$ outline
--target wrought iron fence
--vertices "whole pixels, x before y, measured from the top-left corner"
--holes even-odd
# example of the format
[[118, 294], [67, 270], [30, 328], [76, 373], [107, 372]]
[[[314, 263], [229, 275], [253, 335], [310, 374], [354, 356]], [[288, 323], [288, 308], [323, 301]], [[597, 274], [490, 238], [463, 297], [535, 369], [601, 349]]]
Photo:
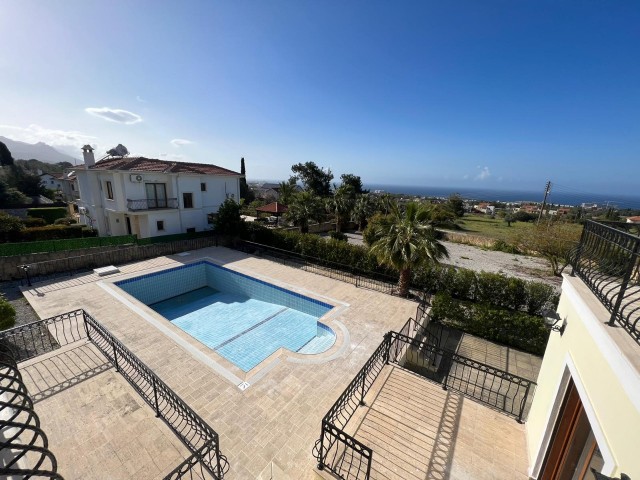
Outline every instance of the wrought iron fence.
[[571, 259], [572, 274], [578, 276], [598, 298], [610, 313], [609, 325], [620, 324], [640, 345], [640, 236], [630, 234], [630, 224], [612, 223], [605, 224], [592, 221], [586, 221], [580, 242]]
[[193, 454], [169, 475], [171, 479], [188, 478], [198, 469], [209, 474], [198, 478], [222, 479], [229, 468], [227, 458], [219, 452], [219, 435], [200, 417], [148, 367], [129, 350], [102, 325], [83, 309], [74, 311], [0, 332], [0, 344], [13, 353], [18, 362], [52, 351], [80, 340], [87, 339], [92, 342], [136, 391], [155, 411], [157, 416], [163, 420]]
[[138, 211], [158, 209], [175, 209], [179, 207], [177, 198], [152, 198], [148, 199], [127, 199], [127, 206], [128, 210], [133, 211]]
[[328, 470], [342, 479], [369, 479], [374, 451], [345, 430], [359, 406], [364, 405], [364, 398], [386, 364], [394, 363], [440, 384], [446, 389], [450, 389], [497, 409], [523, 423], [535, 391], [536, 383], [527, 379], [470, 359], [434, 345], [429, 339], [420, 333], [421, 325], [411, 317], [399, 332], [388, 332], [381, 343], [329, 410], [322, 420], [320, 436], [313, 449], [313, 453], [318, 462], [318, 468]]
[[235, 248], [249, 254], [266, 255], [284, 264], [299, 268], [334, 279], [353, 284], [357, 287], [365, 288], [393, 295], [398, 295], [397, 279], [387, 275], [377, 272], [362, 270], [342, 264], [285, 250], [249, 241], [239, 241]]
[[318, 462], [318, 469], [326, 469], [344, 479], [352, 479], [369, 478], [373, 451], [368, 447], [344, 431], [349, 421], [360, 405], [364, 405], [364, 398], [387, 362], [389, 353], [389, 334], [387, 334], [374, 352], [329, 410], [322, 420], [320, 437], [314, 448], [314, 454]]
[[396, 332], [390, 333], [389, 363], [396, 363], [429, 379], [438, 382], [446, 389], [451, 389], [496, 409], [523, 422], [535, 391], [536, 383], [530, 380], [457, 354], [452, 351], [435, 346], [425, 338], [407, 336]]
[[0, 477], [5, 478], [16, 478], [27, 479], [36, 478], [63, 479], [61, 475], [57, 473], [57, 462], [53, 453], [49, 450], [48, 439], [40, 424], [40, 420], [34, 409], [33, 402], [23, 381], [16, 362], [10, 349], [0, 343], [0, 450], [3, 458], [0, 467]]

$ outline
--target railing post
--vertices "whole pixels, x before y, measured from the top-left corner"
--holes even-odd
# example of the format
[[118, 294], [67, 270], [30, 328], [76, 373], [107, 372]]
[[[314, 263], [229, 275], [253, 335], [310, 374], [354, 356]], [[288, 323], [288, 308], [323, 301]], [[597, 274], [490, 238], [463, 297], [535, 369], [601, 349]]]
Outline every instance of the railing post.
[[616, 302], [612, 311], [610, 319], [608, 323], [609, 326], [614, 326], [616, 317], [619, 310], [625, 293], [631, 278], [636, 262], [636, 257], [638, 256], [640, 247], [640, 240], [636, 240], [633, 249], [631, 253], [629, 264], [626, 271], [618, 293], [617, 295]]
[[113, 350], [114, 360], [116, 372], [119, 372], [119, 368], [117, 356], [117, 352], [115, 343], [112, 342], [112, 346]]
[[525, 393], [520, 410], [518, 418], [518, 422], [522, 424], [524, 421], [523, 422], [525, 407], [526, 409], [526, 404], [528, 397], [531, 385], [531, 383], [528, 383], [526, 389]]
[[361, 393], [360, 406], [365, 406], [366, 404], [364, 400], [365, 395], [366, 379], [366, 375], [363, 375], [362, 380]]
[[447, 384], [450, 371], [452, 366], [453, 360], [452, 354], [447, 352], [446, 355], [443, 355], [443, 359], [446, 358], [446, 372], [442, 387], [444, 391], [448, 389]]
[[390, 359], [391, 339], [392, 334], [391, 332], [387, 332], [384, 336], [385, 346], [384, 360], [386, 364], [390, 364]]
[[155, 407], [156, 413], [156, 417], [159, 417], [160, 415], [158, 399], [156, 382], [155, 377], [156, 376], [152, 376], [152, 383], [154, 395]]
[[368, 458], [367, 468], [366, 475], [365, 479], [368, 480], [371, 478], [371, 470], [372, 462], [373, 450], [370, 450], [370, 454]]
[[323, 446], [324, 442], [325, 424], [323, 419], [321, 429], [320, 443], [318, 453], [318, 462], [317, 466], [318, 470], [323, 470], [324, 468], [324, 453]]

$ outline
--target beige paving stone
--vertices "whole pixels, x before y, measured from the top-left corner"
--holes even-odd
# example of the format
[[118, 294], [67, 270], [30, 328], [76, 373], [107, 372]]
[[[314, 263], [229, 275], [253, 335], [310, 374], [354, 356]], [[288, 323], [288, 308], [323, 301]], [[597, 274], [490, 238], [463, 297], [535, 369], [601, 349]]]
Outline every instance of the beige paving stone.
[[[230, 464], [228, 479], [255, 479], [272, 460], [291, 478], [318, 478], [311, 452], [320, 431], [322, 417], [379, 344], [385, 331], [400, 329], [409, 316], [415, 315], [416, 303], [368, 290], [274, 262], [223, 248], [209, 248], [193, 252], [189, 257], [166, 257], [120, 266], [122, 273], [105, 280], [91, 275], [45, 284], [24, 292], [41, 319], [82, 307], [103, 324], [158, 375], [220, 434], [221, 452], [228, 457]], [[243, 391], [204, 362], [199, 354], [223, 365], [221, 358], [142, 304], [139, 310], [164, 324], [183, 344], [168, 336], [138, 313], [109, 293], [113, 281], [187, 263], [207, 256], [229, 268], [302, 292], [348, 305], [335, 317], [350, 333], [345, 347], [331, 360], [315, 363], [297, 363], [284, 354], [273, 368]], [[475, 466], [473, 450], [483, 436], [474, 429], [502, 416], [399, 368], [392, 371], [388, 385], [360, 416], [359, 435], [373, 444], [377, 478], [440, 478], [449, 469], [461, 478]], [[110, 478], [146, 477], [178, 463], [159, 461], [157, 457], [173, 452], [177, 459], [185, 455], [184, 448], [144, 402], [133, 391], [113, 370], [106, 370], [40, 402], [37, 408], [43, 419], [50, 418], [44, 429], [51, 429], [52, 446], [64, 471], [76, 456], [85, 458], [84, 440], [78, 442], [81, 452], [57, 451], [55, 446], [70, 434], [75, 439], [86, 437], [100, 462], [97, 472], [88, 462], [81, 478], [104, 478], [100, 469], [114, 468]], [[137, 439], [129, 448], [144, 452], [145, 464], [153, 465], [144, 471], [124, 453], [109, 457], [107, 446], [113, 451], [120, 451], [119, 435], [108, 432], [112, 426]], [[92, 421], [72, 426], [52, 419], [78, 414], [78, 410], [88, 414]], [[505, 417], [497, 430], [514, 430], [514, 440], [524, 435], [521, 425]], [[106, 395], [114, 405], [115, 413], [108, 409], [90, 412]], [[88, 435], [102, 431], [104, 444]], [[413, 454], [428, 460], [425, 464], [416, 463]], [[166, 437], [154, 447], [154, 435]], [[458, 431], [466, 433], [459, 443], [455, 440]], [[525, 455], [524, 448], [513, 455]], [[385, 449], [396, 448], [387, 455]]]

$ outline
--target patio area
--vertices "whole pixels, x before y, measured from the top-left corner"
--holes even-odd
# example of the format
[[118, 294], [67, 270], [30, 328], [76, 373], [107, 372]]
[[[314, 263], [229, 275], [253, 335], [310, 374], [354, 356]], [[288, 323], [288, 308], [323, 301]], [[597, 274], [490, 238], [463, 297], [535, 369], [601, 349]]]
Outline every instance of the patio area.
[[[92, 275], [64, 278], [25, 289], [24, 294], [42, 319], [79, 308], [85, 309], [132, 351], [220, 435], [220, 449], [228, 459], [231, 468], [225, 478], [238, 479], [270, 478], [270, 472], [280, 472], [280, 478], [318, 478], [312, 449], [319, 436], [322, 417], [378, 345], [385, 332], [399, 329], [415, 311], [417, 303], [380, 293], [221, 247], [212, 247], [192, 252], [119, 266], [122, 273], [103, 278]], [[233, 270], [303, 293], [325, 298], [342, 306], [334, 320], [346, 328], [343, 343], [317, 359], [303, 360], [294, 354], [284, 354], [270, 363], [260, 374], [247, 379], [248, 388], [240, 388], [233, 378], [221, 374], [215, 364], [220, 359], [144, 305], [118, 301], [112, 293], [114, 281], [195, 261], [207, 257]], [[391, 390], [370, 391], [367, 398], [377, 396], [370, 407], [363, 408], [359, 435], [372, 444], [378, 478], [481, 478], [478, 468], [465, 477], [463, 468], [473, 468], [474, 442], [465, 451], [472, 430], [479, 440], [493, 429], [505, 436], [501, 445], [513, 448], [513, 468], [490, 470], [490, 478], [517, 478], [518, 468], [526, 469], [522, 428], [516, 421], [450, 392], [403, 369], [390, 367], [388, 376], [375, 384], [396, 385], [392, 395], [406, 396], [406, 416], [394, 419], [384, 406]], [[101, 470], [106, 464], [102, 456], [90, 454], [97, 449], [146, 451], [156, 469], [148, 478], [160, 478], [166, 464], [157, 461], [156, 437], [174, 466], [189, 453], [123, 379], [96, 359], [86, 362], [86, 374], [75, 372], [67, 374], [81, 380], [69, 384], [42, 373], [44, 365], [19, 364], [33, 395], [39, 398], [36, 408], [51, 439], [51, 449], [58, 457], [63, 473], [69, 460], [81, 456], [87, 461], [82, 478], [131, 478], [133, 466], [124, 458], [109, 465], [110, 471]], [[410, 435], [425, 439], [415, 443], [423, 458], [434, 458], [413, 468], [417, 476], [407, 477], [405, 470], [378, 461], [393, 454], [402, 459], [401, 435], [381, 437], [375, 426], [400, 432], [410, 424], [415, 430]], [[76, 436], [93, 440], [71, 444], [64, 418], [74, 413], [71, 405], [87, 405], [113, 391], [114, 411], [98, 413], [99, 421], [78, 423]], [[119, 429], [130, 428], [132, 418], [147, 433], [137, 437], [137, 443], [122, 447], [114, 444], [103, 424], [111, 422]], [[447, 447], [452, 464], [442, 469], [433, 448], [440, 452], [451, 409], [457, 405], [456, 443]], [[52, 364], [77, 364], [79, 360], [61, 356], [58, 350]], [[155, 315], [154, 319], [165, 324], [162, 330], [148, 320]], [[93, 358], [89, 347], [83, 347], [87, 357]], [[385, 444], [381, 438], [394, 439]]]

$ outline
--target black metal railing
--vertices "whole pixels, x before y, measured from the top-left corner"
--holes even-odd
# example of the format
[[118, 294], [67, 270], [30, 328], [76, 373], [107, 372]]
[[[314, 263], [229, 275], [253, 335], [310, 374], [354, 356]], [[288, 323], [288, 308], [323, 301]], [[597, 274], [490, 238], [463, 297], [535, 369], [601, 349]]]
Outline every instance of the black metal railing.
[[[388, 332], [381, 343], [322, 419], [320, 438], [316, 441], [313, 451], [320, 470], [326, 469], [342, 479], [370, 479], [374, 450], [344, 430], [360, 405], [365, 405], [364, 399], [386, 364], [395, 364], [440, 384], [445, 389], [450, 389], [498, 410], [523, 422], [531, 403], [536, 385], [533, 381], [459, 355], [452, 351], [437, 347], [419, 332], [422, 326], [411, 317], [399, 332]], [[411, 333], [418, 333], [414, 338]]]
[[197, 469], [207, 473], [209, 478], [222, 479], [230, 467], [225, 456], [220, 453], [218, 434], [200, 417], [147, 366], [102, 325], [83, 309], [67, 313], [0, 332], [0, 344], [12, 352], [18, 362], [43, 354], [84, 339], [91, 341], [147, 403], [152, 407], [158, 416], [166, 423], [192, 454], [179, 468], [170, 474], [170, 478], [187, 478]]
[[389, 333], [384, 339], [354, 378], [332, 406], [322, 420], [320, 437], [314, 447], [314, 453], [320, 470], [326, 469], [344, 479], [352, 479], [369, 478], [373, 453], [372, 449], [362, 443], [344, 431], [349, 421], [360, 405], [364, 405], [364, 398], [387, 362], [389, 353]]
[[235, 248], [246, 253], [269, 257], [287, 265], [355, 285], [357, 287], [365, 288], [388, 294], [398, 295], [397, 279], [388, 275], [378, 272], [362, 270], [342, 264], [293, 252], [249, 241], [239, 241]]
[[61, 475], [57, 473], [57, 462], [53, 453], [49, 450], [48, 439], [40, 424], [40, 420], [34, 409], [33, 402], [23, 381], [12, 353], [5, 345], [0, 344], [0, 452], [1, 457], [0, 466], [0, 477], [27, 479], [36, 478], [63, 479]]
[[578, 276], [598, 298], [610, 313], [608, 325], [620, 324], [640, 345], [640, 237], [628, 232], [635, 231], [627, 223], [609, 223], [605, 224], [587, 220], [584, 226], [580, 242], [571, 257], [572, 274]]
[[533, 381], [460, 355], [450, 350], [438, 347], [425, 339], [413, 338], [393, 331], [390, 335], [389, 363], [396, 363], [431, 380], [439, 383], [446, 389], [451, 389], [515, 418], [520, 422], [524, 422], [537, 384]]
[[147, 199], [127, 199], [127, 209], [130, 211], [140, 211], [158, 209], [175, 209], [179, 206], [177, 198], [169, 198], [165, 199], [159, 198], [151, 198]]

